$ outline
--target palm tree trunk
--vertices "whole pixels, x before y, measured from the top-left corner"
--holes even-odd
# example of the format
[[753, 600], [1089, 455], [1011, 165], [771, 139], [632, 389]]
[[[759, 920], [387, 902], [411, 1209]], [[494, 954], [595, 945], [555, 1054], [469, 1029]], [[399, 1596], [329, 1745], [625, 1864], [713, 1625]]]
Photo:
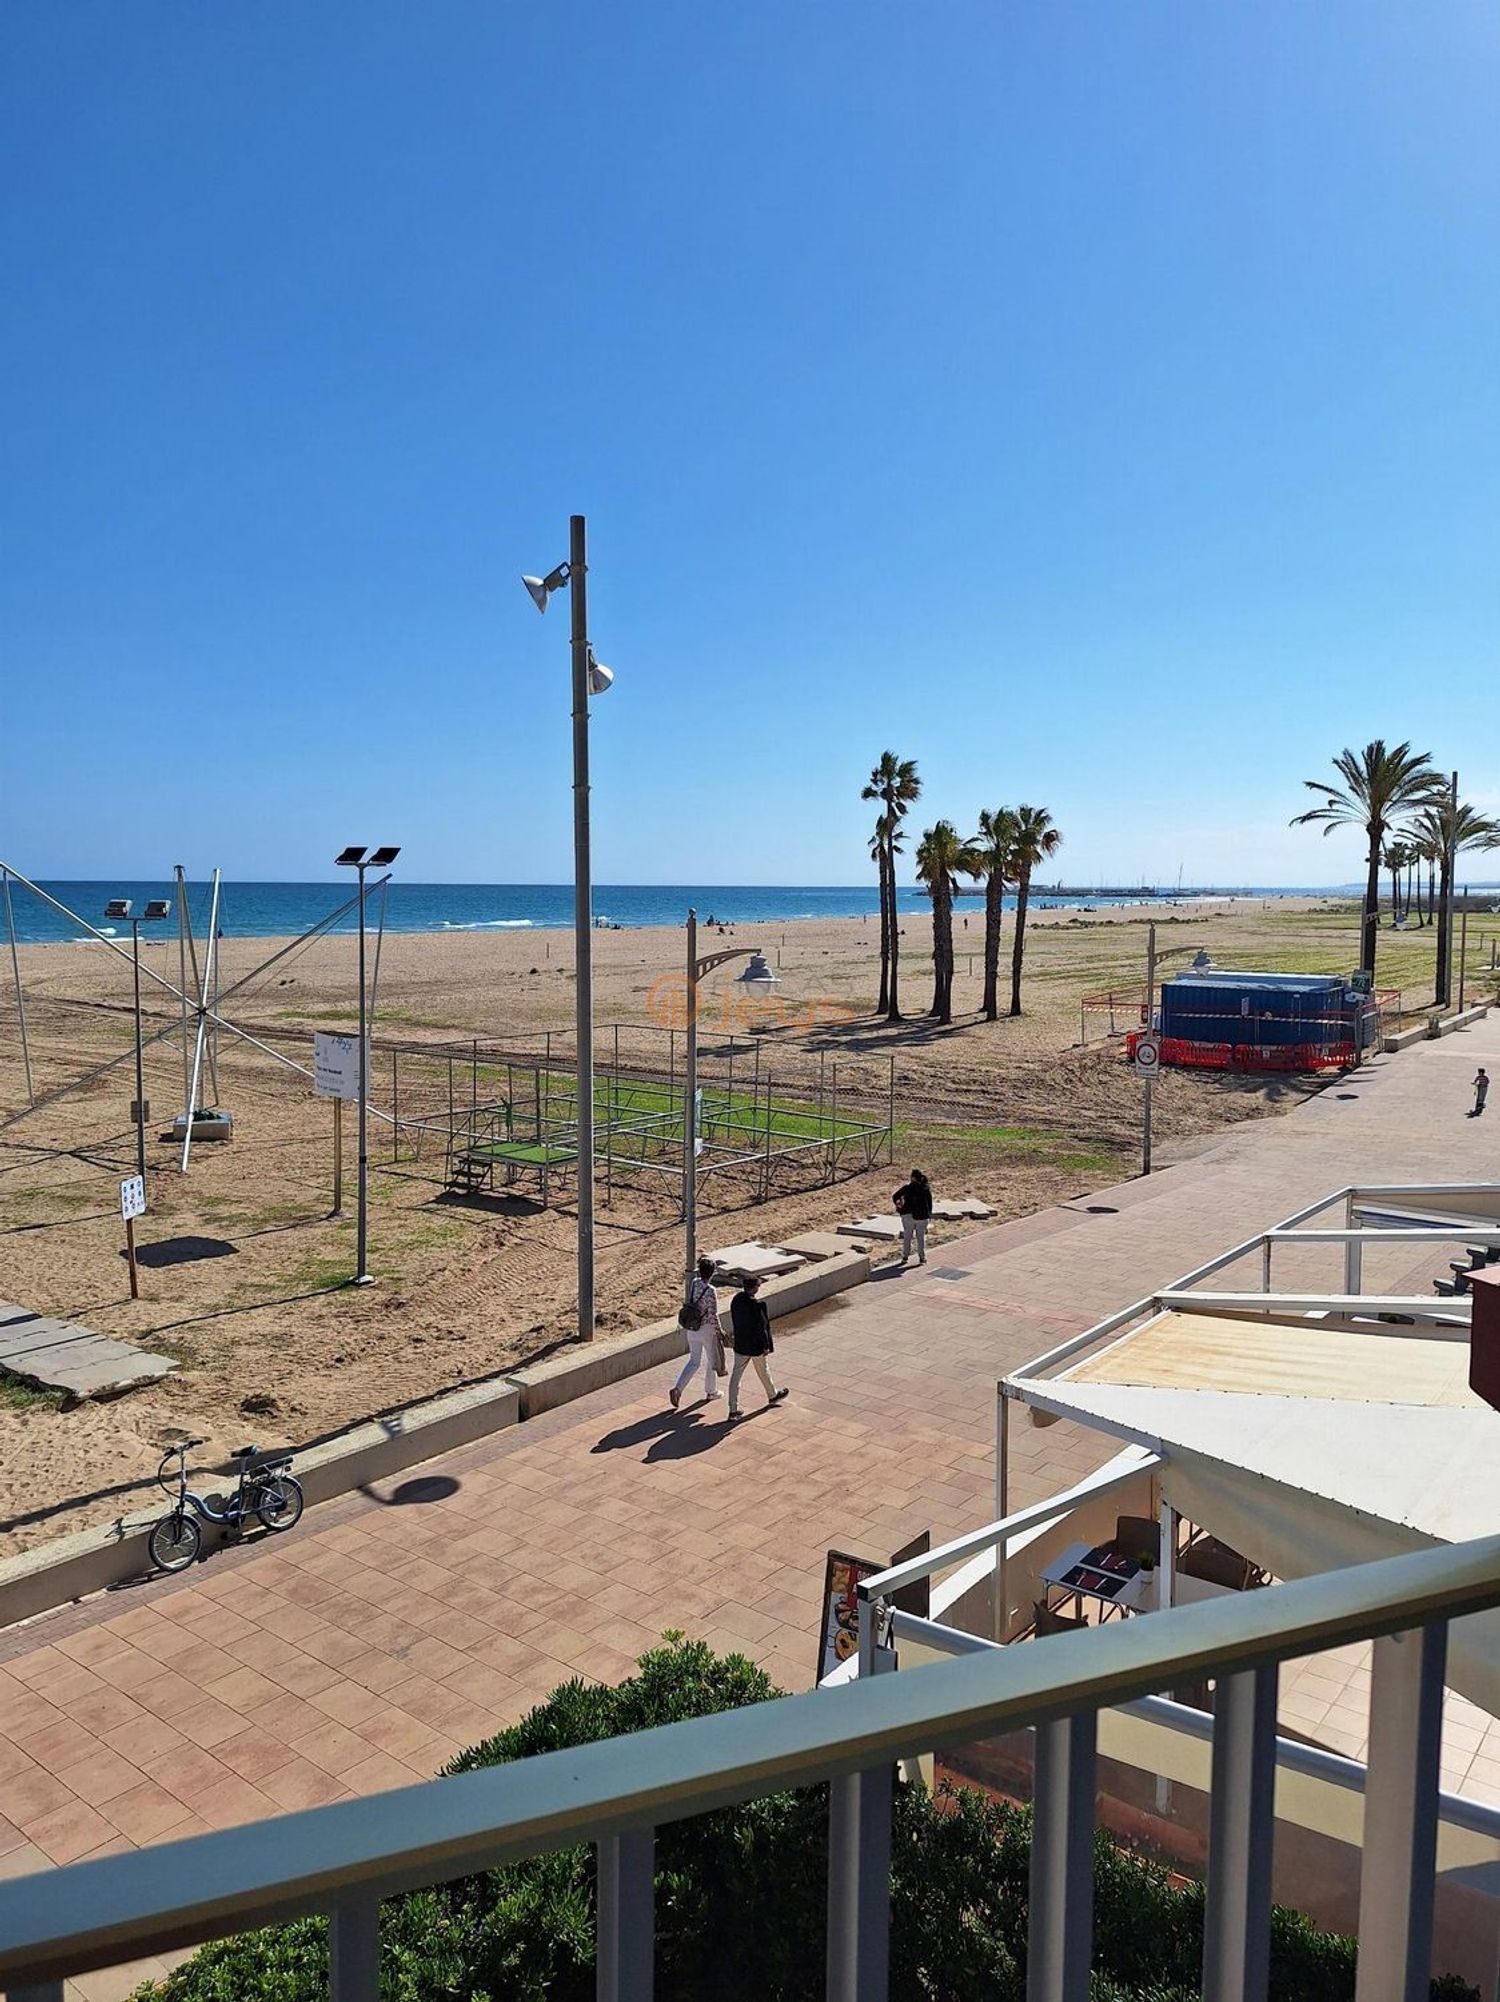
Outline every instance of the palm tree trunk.
[[890, 926], [886, 855], [882, 840], [877, 857], [877, 866], [879, 893], [880, 957], [880, 975], [877, 1014], [885, 1015], [889, 1000], [890, 947]]
[[887, 1019], [893, 1023], [901, 1020], [898, 993], [899, 937], [899, 920], [895, 865], [894, 832], [887, 835], [886, 846], [887, 860], [886, 867], [889, 914], [889, 983]]
[[1378, 926], [1378, 908], [1380, 888], [1380, 837], [1378, 831], [1371, 836], [1368, 855], [1367, 878], [1362, 909], [1360, 966], [1362, 971], [1373, 976], [1375, 967]]
[[934, 995], [931, 1013], [942, 1025], [951, 1022], [951, 996], [953, 976], [953, 947], [951, 887], [942, 879], [933, 887], [934, 959]]
[[1453, 875], [1451, 852], [1445, 849], [1440, 862], [1436, 918], [1437, 926], [1434, 1000], [1446, 1006], [1450, 998], [1451, 974], [1451, 942], [1449, 916], [1449, 901]]
[[1429, 857], [1428, 864], [1428, 923], [1434, 922], [1436, 917], [1436, 864], [1434, 858]]
[[1392, 926], [1394, 929], [1399, 913], [1399, 873], [1397, 868], [1393, 866], [1391, 872], [1392, 898]]
[[998, 964], [1003, 913], [1003, 879], [998, 870], [991, 870], [986, 880], [983, 1009], [986, 1020], [995, 1021], [998, 1015]]
[[1011, 996], [1009, 1014], [1014, 1018], [1021, 1014], [1021, 986], [1025, 927], [1028, 904], [1031, 871], [1029, 867], [1022, 867], [1017, 884], [1017, 905], [1014, 919], [1011, 973]]

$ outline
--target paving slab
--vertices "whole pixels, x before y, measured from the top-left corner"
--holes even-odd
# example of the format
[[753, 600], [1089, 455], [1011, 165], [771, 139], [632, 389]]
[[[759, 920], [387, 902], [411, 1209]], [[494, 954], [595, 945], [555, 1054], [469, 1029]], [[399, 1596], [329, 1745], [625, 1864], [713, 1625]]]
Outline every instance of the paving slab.
[[743, 1278], [753, 1275], [764, 1278], [796, 1271], [807, 1259], [793, 1251], [768, 1247], [753, 1241], [730, 1246], [720, 1251], [709, 1253], [717, 1270], [726, 1276]]
[[839, 1235], [889, 1242], [897, 1242], [902, 1234], [899, 1217], [872, 1217], [838, 1225], [836, 1229]]
[[81, 1400], [109, 1396], [143, 1382], [157, 1380], [177, 1368], [172, 1359], [147, 1353], [132, 1343], [101, 1335], [85, 1327], [31, 1312], [12, 1303], [0, 1302], [0, 1370], [50, 1388], [60, 1388]]
[[974, 1198], [940, 1198], [933, 1201], [933, 1218], [948, 1221], [985, 1220], [996, 1215], [995, 1209]]
[[811, 1261], [819, 1262], [848, 1253], [851, 1247], [846, 1238], [833, 1232], [812, 1231], [784, 1240], [781, 1248]]

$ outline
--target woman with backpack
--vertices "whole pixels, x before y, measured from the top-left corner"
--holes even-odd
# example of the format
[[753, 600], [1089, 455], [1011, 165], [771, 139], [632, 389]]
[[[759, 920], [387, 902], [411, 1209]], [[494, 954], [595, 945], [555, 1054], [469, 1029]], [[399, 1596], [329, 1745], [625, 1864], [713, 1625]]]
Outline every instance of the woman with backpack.
[[724, 1368], [724, 1354], [716, 1288], [713, 1284], [714, 1263], [707, 1256], [698, 1258], [696, 1273], [691, 1280], [678, 1321], [688, 1341], [688, 1357], [668, 1395], [673, 1409], [679, 1408], [683, 1392], [699, 1369], [703, 1372], [705, 1401], [718, 1397], [718, 1377]]
[[893, 1196], [893, 1205], [901, 1220], [901, 1266], [905, 1267], [909, 1261], [914, 1242], [917, 1250], [919, 1266], [926, 1263], [926, 1236], [933, 1209], [933, 1198], [930, 1184], [924, 1172], [917, 1168], [911, 1171], [909, 1179]]

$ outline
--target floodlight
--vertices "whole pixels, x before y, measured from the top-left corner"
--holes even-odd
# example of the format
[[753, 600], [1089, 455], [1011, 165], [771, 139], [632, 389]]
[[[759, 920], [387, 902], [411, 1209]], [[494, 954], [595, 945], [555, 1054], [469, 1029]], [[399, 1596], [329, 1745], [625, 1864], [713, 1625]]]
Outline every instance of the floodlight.
[[163, 899], [153, 899], [148, 901], [143, 914], [143, 921], [163, 920], [170, 915], [170, 905], [168, 901]]
[[609, 689], [614, 679], [613, 670], [596, 660], [590, 648], [588, 671], [589, 694], [596, 696], [601, 695]]
[[743, 984], [757, 994], [765, 993], [778, 982], [778, 977], [771, 969], [764, 955], [759, 952], [753, 952], [744, 970], [738, 977], [738, 984]]
[[132, 903], [130, 899], [113, 899], [107, 903], [104, 912], [104, 916], [109, 919], [130, 919], [132, 910]]
[[335, 859], [335, 866], [358, 867], [364, 862], [366, 851], [363, 845], [352, 845], [345, 848]]
[[545, 614], [549, 597], [554, 591], [564, 587], [569, 582], [569, 566], [565, 563], [558, 566], [544, 578], [523, 574], [522, 582], [540, 612]]
[[399, 846], [384, 845], [376, 849], [369, 859], [369, 867], [380, 868], [388, 867], [397, 857], [401, 851]]

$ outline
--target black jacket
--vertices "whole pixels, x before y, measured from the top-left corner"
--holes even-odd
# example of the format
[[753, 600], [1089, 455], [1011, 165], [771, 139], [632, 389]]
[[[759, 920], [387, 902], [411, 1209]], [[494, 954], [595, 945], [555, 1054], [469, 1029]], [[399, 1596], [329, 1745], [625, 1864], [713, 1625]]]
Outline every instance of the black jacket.
[[933, 1201], [930, 1183], [912, 1180], [903, 1185], [895, 1194], [893, 1201], [898, 1211], [917, 1220], [931, 1220]]
[[732, 1348], [736, 1355], [752, 1356], [770, 1354], [773, 1350], [769, 1312], [765, 1301], [741, 1291], [735, 1294], [731, 1304]]

